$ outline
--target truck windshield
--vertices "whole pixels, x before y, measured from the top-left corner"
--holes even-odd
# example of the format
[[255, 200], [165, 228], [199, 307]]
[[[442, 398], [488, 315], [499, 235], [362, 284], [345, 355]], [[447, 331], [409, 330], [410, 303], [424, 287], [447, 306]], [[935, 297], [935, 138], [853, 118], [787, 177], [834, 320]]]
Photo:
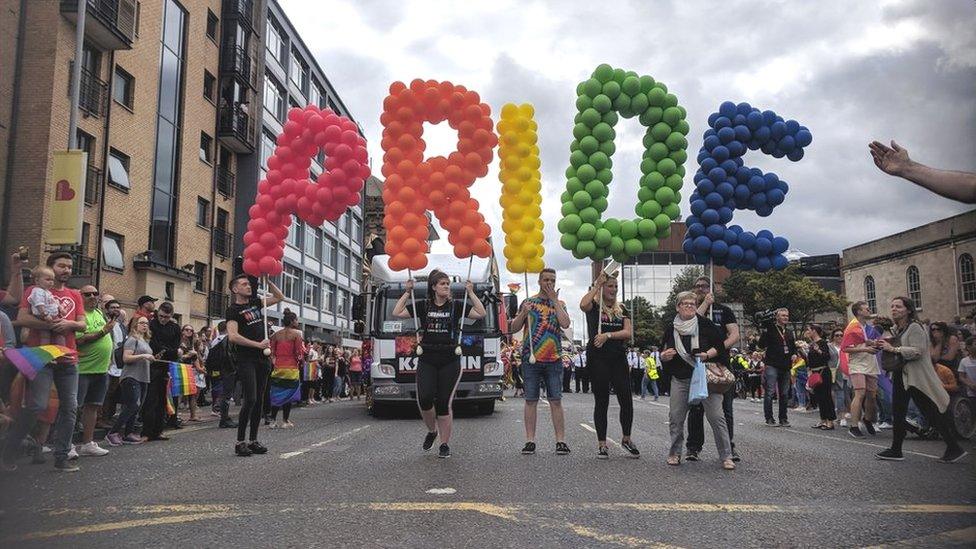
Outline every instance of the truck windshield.
[[[378, 293], [375, 305], [373, 332], [380, 335], [394, 336], [406, 333], [413, 333], [417, 330], [412, 317], [402, 319], [393, 315], [393, 310], [398, 300], [403, 293], [403, 289], [395, 288], [389, 288]], [[464, 333], [490, 334], [498, 331], [498, 309], [497, 304], [485, 299], [483, 289], [477, 288], [475, 289], [485, 306], [487, 314], [484, 319], [478, 320], [466, 319], [464, 327]], [[460, 287], [453, 289], [454, 299], [463, 300], [463, 291]], [[425, 288], [417, 292], [417, 302], [421, 301]]]

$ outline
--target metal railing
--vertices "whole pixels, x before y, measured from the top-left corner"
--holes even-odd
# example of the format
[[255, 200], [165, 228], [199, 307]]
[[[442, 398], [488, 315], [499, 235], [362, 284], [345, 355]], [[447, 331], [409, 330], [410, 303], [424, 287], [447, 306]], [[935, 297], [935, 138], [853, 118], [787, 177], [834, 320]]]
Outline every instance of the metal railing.
[[79, 252], [73, 256], [72, 276], [89, 277], [93, 275], [95, 262], [94, 258], [85, 255], [85, 252]]
[[230, 258], [233, 252], [233, 235], [229, 232], [223, 229], [214, 227], [213, 232], [213, 250], [216, 255], [223, 258]]
[[251, 119], [248, 113], [244, 109], [239, 106], [235, 107], [226, 106], [221, 108], [219, 112], [218, 137], [226, 138], [229, 137], [235, 138], [246, 144], [249, 149], [253, 149], [253, 144], [251, 139], [252, 133]]
[[92, 205], [97, 204], [100, 196], [103, 174], [102, 170], [94, 166], [90, 165], [87, 168], [87, 173], [84, 197], [84, 203], [87, 205]]
[[[98, 118], [104, 116], [107, 110], [108, 90], [108, 83], [100, 79], [87, 68], [82, 68], [81, 73], [79, 108], [84, 114]], [[73, 61], [69, 61], [69, 75], [73, 74]], [[70, 96], [71, 79], [69, 76], [68, 89], [69, 98]]]
[[228, 168], [222, 165], [217, 165], [217, 191], [225, 197], [229, 198], [234, 196], [235, 186], [235, 173]]
[[252, 0], [224, 0], [222, 14], [225, 17], [235, 18], [243, 22], [248, 26], [253, 28], [253, 14], [254, 12]]
[[240, 45], [231, 42], [225, 44], [221, 56], [221, 60], [220, 69], [223, 74], [239, 77], [244, 81], [251, 85], [251, 58], [246, 49]]

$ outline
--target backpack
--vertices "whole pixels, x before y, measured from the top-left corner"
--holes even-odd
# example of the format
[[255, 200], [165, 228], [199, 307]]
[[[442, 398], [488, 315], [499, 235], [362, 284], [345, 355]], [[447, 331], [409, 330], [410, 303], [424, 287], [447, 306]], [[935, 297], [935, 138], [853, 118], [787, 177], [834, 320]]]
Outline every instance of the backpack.
[[228, 339], [226, 336], [209, 350], [205, 363], [205, 369], [210, 373], [214, 372], [231, 371], [235, 370], [231, 354], [228, 351]]

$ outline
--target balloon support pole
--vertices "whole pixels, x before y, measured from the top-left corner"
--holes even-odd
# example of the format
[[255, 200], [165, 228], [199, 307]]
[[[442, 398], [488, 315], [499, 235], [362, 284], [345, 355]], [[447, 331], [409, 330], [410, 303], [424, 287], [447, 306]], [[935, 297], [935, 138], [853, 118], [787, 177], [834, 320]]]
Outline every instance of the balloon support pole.
[[[414, 323], [416, 330], [415, 339], [416, 337], [416, 354], [419, 356], [423, 354], [423, 349], [420, 343], [420, 327], [417, 315], [417, 310], [416, 306], [415, 295], [413, 291], [411, 291], [411, 300]], [[413, 281], [412, 271], [408, 269], [408, 278]]]
[[597, 321], [598, 325], [598, 335], [603, 333], [602, 330], [602, 319], [604, 299], [604, 293], [603, 288], [601, 285], [599, 288], [599, 302], [598, 317]]
[[[531, 322], [531, 315], [527, 315], [527, 326], [528, 328], [526, 336], [528, 340], [529, 348], [530, 352], [528, 360], [530, 364], [535, 364], [537, 360], [534, 354], [534, 349], [532, 339], [533, 332]], [[526, 297], [527, 301], [530, 297], [528, 275], [528, 271], [524, 271], [524, 281]]]
[[[264, 340], [268, 340], [269, 337], [268, 332], [268, 324], [266, 316], [267, 314], [267, 294], [269, 287], [267, 274], [264, 278], [265, 287], [262, 293], [262, 312], [265, 317], [263, 324], [264, 336]], [[271, 352], [270, 348], [266, 348], [262, 351], [265, 356], [270, 356]]]
[[[715, 298], [714, 293], [714, 262], [711, 258], [709, 261], [709, 284], [710, 282], [709, 293], [712, 295], [713, 303]], [[713, 305], [709, 305], [709, 320], [712, 320], [713, 314]]]
[[466, 315], [465, 312], [468, 296], [467, 287], [467, 282], [470, 281], [473, 263], [473, 254], [469, 258], [469, 262], [467, 274], [467, 277], [464, 283], [465, 287], [463, 302], [461, 310], [461, 316], [459, 320], [459, 328], [457, 340], [457, 344], [455, 350], [455, 356], [462, 356], [461, 341], [463, 333], [463, 326]]

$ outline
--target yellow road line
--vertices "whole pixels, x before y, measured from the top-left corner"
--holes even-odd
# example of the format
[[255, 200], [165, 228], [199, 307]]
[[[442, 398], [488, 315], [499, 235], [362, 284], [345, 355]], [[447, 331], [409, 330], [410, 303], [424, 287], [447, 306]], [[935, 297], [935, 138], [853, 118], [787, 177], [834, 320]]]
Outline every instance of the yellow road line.
[[153, 526], [191, 522], [212, 519], [234, 518], [248, 515], [249, 513], [237, 511], [233, 512], [202, 513], [189, 515], [174, 515], [143, 519], [138, 519], [81, 526], [34, 532], [13, 539], [13, 541], [25, 541], [86, 534]]

